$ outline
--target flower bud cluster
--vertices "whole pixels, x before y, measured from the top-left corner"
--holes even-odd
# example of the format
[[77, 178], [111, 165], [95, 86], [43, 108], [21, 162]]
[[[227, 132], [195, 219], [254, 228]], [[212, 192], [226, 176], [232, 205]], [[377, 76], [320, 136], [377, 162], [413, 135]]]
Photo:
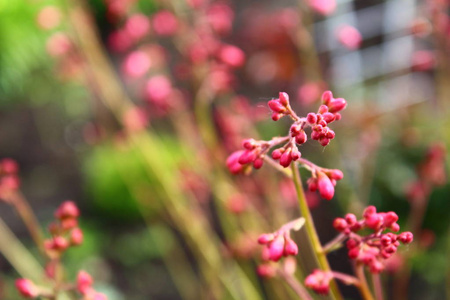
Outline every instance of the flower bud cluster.
[[[278, 160], [280, 165], [284, 167], [289, 167], [292, 161], [298, 161], [302, 155], [297, 146], [304, 144], [307, 140], [307, 135], [304, 128], [310, 127], [312, 129], [311, 134], [311, 139], [319, 141], [321, 145], [326, 146], [335, 137], [335, 133], [328, 126], [328, 124], [341, 118], [340, 112], [346, 107], [346, 101], [341, 98], [333, 98], [331, 91], [326, 91], [322, 96], [323, 105], [321, 105], [317, 113], [310, 113], [305, 117], [301, 118], [297, 116], [290, 106], [289, 95], [283, 92], [279, 92], [279, 98], [270, 100], [268, 105], [272, 112], [272, 118], [275, 122], [284, 116], [289, 116], [294, 122], [290, 128], [289, 135], [285, 137], [275, 138], [270, 141], [256, 141], [249, 139], [243, 142], [244, 151], [237, 151], [231, 154], [227, 161], [227, 166], [234, 175], [248, 169], [247, 166], [251, 164], [257, 169], [262, 166], [264, 155], [273, 147], [280, 144], [285, 144], [283, 146], [274, 150], [271, 155], [273, 159]], [[338, 179], [330, 178], [330, 180], [340, 180]]]
[[0, 197], [7, 202], [8, 194], [16, 190], [20, 187], [20, 180], [18, 174], [19, 168], [17, 164], [14, 160], [9, 158], [5, 158], [0, 161]]
[[[400, 228], [397, 222], [399, 216], [394, 212], [383, 212], [377, 213], [375, 206], [369, 206], [364, 210], [363, 219], [358, 221], [354, 214], [348, 214], [343, 218], [336, 218], [333, 223], [334, 228], [349, 238], [346, 243], [349, 258], [356, 260], [356, 262], [363, 264], [369, 267], [370, 272], [375, 273], [379, 273], [385, 269], [384, 260], [395, 254], [400, 243], [407, 244], [411, 243], [414, 235], [410, 232], [403, 232], [399, 234], [395, 234], [391, 232], [382, 233], [388, 229], [394, 232], [399, 232]], [[356, 233], [364, 229], [369, 229], [374, 232], [366, 236], [362, 236]]]
[[306, 119], [308, 124], [312, 129], [311, 138], [318, 141], [323, 146], [328, 145], [331, 140], [335, 137], [334, 131], [329, 128], [328, 124], [341, 119], [341, 115], [339, 112], [346, 108], [347, 103], [345, 99], [341, 98], [333, 98], [332, 91], [325, 91], [322, 96], [322, 104], [316, 114], [312, 113], [308, 114]]
[[305, 282], [305, 286], [312, 289], [317, 293], [323, 295], [325, 295], [329, 293], [330, 287], [330, 282], [333, 278], [333, 276], [331, 272], [327, 272], [317, 269], [315, 269], [311, 274], [307, 276], [304, 282]]
[[78, 218], [80, 214], [79, 210], [75, 203], [71, 201], [66, 201], [55, 211], [55, 217], [57, 220], [49, 225], [49, 230], [52, 236], [51, 238], [44, 241], [44, 246], [48, 254], [52, 258], [56, 258], [60, 256], [71, 246], [77, 246], [81, 244], [83, 240], [83, 233], [78, 226]]
[[290, 230], [299, 230], [304, 223], [304, 219], [300, 218], [284, 225], [276, 232], [263, 234], [258, 238], [258, 243], [265, 246], [262, 252], [262, 259], [265, 261], [272, 261], [276, 262], [280, 260], [282, 256], [286, 257], [290, 255], [294, 256], [298, 254], [298, 247], [296, 243], [290, 238]]
[[343, 174], [341, 170], [335, 169], [331, 169], [317, 168], [313, 173], [313, 177], [307, 180], [308, 189], [313, 192], [318, 190], [322, 198], [329, 200], [333, 199], [335, 188], [337, 181], [343, 179]]
[[273, 145], [287, 140], [287, 138], [275, 138], [270, 141], [257, 141], [253, 139], [248, 139], [244, 140], [242, 144], [245, 150], [239, 150], [232, 153], [228, 158], [226, 163], [228, 168], [232, 174], [245, 173], [252, 166], [256, 169], [261, 168], [263, 164], [265, 155], [270, 149]]

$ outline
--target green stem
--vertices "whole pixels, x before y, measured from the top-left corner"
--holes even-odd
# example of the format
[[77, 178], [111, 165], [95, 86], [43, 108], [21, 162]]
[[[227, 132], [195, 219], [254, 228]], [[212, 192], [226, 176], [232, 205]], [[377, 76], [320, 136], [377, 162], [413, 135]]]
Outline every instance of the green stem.
[[[291, 164], [291, 168], [293, 177], [292, 178], [295, 185], [296, 190], [299, 203], [300, 211], [301, 216], [305, 218], [305, 227], [307, 234], [309, 240], [311, 244], [319, 265], [322, 270], [326, 272], [331, 270], [327, 259], [326, 254], [323, 250], [315, 228], [313, 219], [308, 206], [306, 199], [301, 181], [297, 163], [296, 162]], [[343, 299], [337, 287], [336, 283], [333, 279], [330, 283], [330, 288], [331, 296], [335, 299]]]
[[363, 299], [366, 300], [374, 300], [374, 299], [368, 285], [364, 272], [363, 265], [359, 263], [358, 262], [355, 266], [355, 272], [360, 282], [358, 286], [357, 286], [360, 292]]

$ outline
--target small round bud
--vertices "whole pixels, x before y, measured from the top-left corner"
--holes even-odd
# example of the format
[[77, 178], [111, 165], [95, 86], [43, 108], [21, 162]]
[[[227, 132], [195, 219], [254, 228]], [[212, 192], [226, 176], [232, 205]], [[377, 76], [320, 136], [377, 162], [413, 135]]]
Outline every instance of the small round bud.
[[287, 256], [288, 255], [297, 255], [298, 253], [298, 247], [296, 243], [291, 239], [287, 238], [285, 242], [284, 254]]
[[81, 245], [83, 241], [83, 233], [81, 229], [79, 228], [75, 228], [71, 231], [70, 238], [70, 244], [76, 246]]
[[411, 243], [413, 240], [413, 234], [410, 232], [403, 232], [398, 235], [398, 241], [399, 239], [402, 243], [407, 244]]
[[280, 92], [279, 95], [279, 101], [282, 105], [287, 106], [289, 103], [289, 96], [288, 94], [284, 92]]
[[92, 283], [93, 285], [93, 280], [92, 278], [87, 272], [83, 271], [79, 271], [77, 278], [77, 289], [82, 295], [86, 295], [91, 289]]
[[269, 234], [263, 234], [259, 236], [258, 241], [259, 244], [263, 244], [263, 245], [268, 243], [272, 241], [274, 239], [274, 235], [271, 233]]
[[34, 298], [38, 296], [39, 294], [38, 288], [36, 287], [32, 281], [28, 279], [22, 278], [23, 279], [18, 279], [15, 281], [15, 285], [17, 289], [21, 295], [27, 298]]
[[311, 124], [315, 124], [317, 121], [317, 115], [314, 113], [308, 113], [307, 118], [307, 122]]
[[322, 95], [322, 102], [323, 104], [328, 106], [330, 102], [333, 98], [332, 92], [330, 91], [325, 91]]
[[342, 232], [346, 229], [347, 229], [348, 225], [345, 219], [341, 218], [336, 218], [333, 223], [333, 226], [337, 231]]
[[75, 218], [79, 217], [80, 213], [78, 208], [74, 202], [72, 201], [64, 201], [59, 207], [56, 211], [55, 213], [55, 217], [59, 219], [71, 218]]
[[280, 149], [275, 149], [272, 153], [272, 158], [275, 159], [279, 159], [282, 155], [284, 151], [284, 149], [282, 148], [278, 148]]

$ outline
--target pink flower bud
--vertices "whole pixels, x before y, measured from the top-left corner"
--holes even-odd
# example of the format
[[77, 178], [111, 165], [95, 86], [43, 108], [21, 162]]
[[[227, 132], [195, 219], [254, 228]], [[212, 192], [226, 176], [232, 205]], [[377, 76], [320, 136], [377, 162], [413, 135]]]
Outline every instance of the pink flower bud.
[[330, 102], [333, 98], [332, 92], [330, 91], [325, 91], [322, 95], [322, 103], [327, 106], [328, 106]]
[[319, 140], [321, 136], [321, 132], [315, 130], [311, 132], [311, 139], [315, 140]]
[[7, 158], [0, 160], [0, 170], [2, 173], [9, 174], [15, 174], [17, 173], [19, 168], [17, 163], [13, 159]]
[[333, 223], [333, 226], [337, 231], [342, 232], [346, 229], [347, 229], [348, 225], [345, 219], [341, 218], [336, 218]]
[[351, 249], [348, 252], [348, 257], [351, 259], [356, 259], [359, 255], [360, 251], [359, 247], [355, 247]]
[[389, 212], [387, 212], [384, 216], [384, 225], [387, 227], [389, 227], [396, 222], [397, 222], [398, 218], [398, 216], [395, 212], [391, 211]]
[[307, 118], [307, 122], [311, 124], [315, 124], [317, 121], [317, 115], [314, 113], [308, 113]]
[[243, 164], [248, 164], [252, 162], [257, 158], [257, 154], [255, 150], [245, 150], [239, 158], [238, 161], [239, 163], [245, 165]]
[[324, 113], [328, 112], [328, 107], [325, 105], [321, 105], [318, 110], [318, 113], [321, 114], [326, 114]]
[[165, 76], [161, 75], [157, 75], [149, 79], [146, 84], [145, 89], [145, 94], [148, 100], [153, 103], [158, 104], [165, 103], [173, 92], [172, 82]]
[[27, 298], [33, 298], [38, 297], [39, 293], [38, 289], [31, 280], [22, 278], [23, 279], [18, 279], [15, 281], [15, 285], [17, 289], [21, 295]]
[[65, 218], [67, 219], [62, 219], [61, 222], [60, 227], [64, 230], [68, 230], [73, 228], [77, 226], [78, 226], [78, 220], [74, 218]]
[[311, 8], [318, 13], [322, 15], [328, 15], [334, 12], [336, 8], [336, 0], [309, 0], [308, 3]]
[[283, 255], [284, 249], [285, 240], [283, 236], [279, 235], [269, 244], [270, 256], [270, 260], [274, 261], [278, 261]]
[[352, 249], [358, 246], [359, 244], [359, 242], [353, 239], [349, 239], [346, 243], [346, 245], [348, 249]]
[[334, 194], [334, 187], [330, 179], [327, 175], [322, 172], [318, 172], [318, 186], [319, 192], [321, 196], [322, 197], [327, 200], [331, 200], [333, 198]]
[[290, 149], [289, 149], [285, 151], [280, 158], [280, 165], [284, 167], [285, 168], [289, 167], [290, 163], [292, 162], [291, 151]]
[[149, 69], [151, 65], [151, 61], [148, 55], [142, 51], [133, 51], [126, 57], [123, 63], [122, 68], [124, 74], [130, 77], [134, 78], [138, 78], [143, 76]]
[[92, 297], [92, 300], [108, 300], [108, 299], [106, 295], [102, 293], [98, 293], [96, 291]]
[[383, 235], [380, 239], [381, 244], [384, 246], [389, 246], [392, 242], [392, 241], [391, 237], [387, 235]]
[[275, 149], [272, 153], [272, 158], [275, 159], [279, 159], [282, 155], [284, 153], [284, 149], [282, 148], [278, 148], [280, 149]]
[[294, 123], [290, 128], [291, 136], [293, 136], [293, 137], [299, 134], [302, 129], [300, 125], [301, 124], [298, 124]]
[[363, 217], [366, 218], [368, 216], [376, 213], [376, 209], [375, 206], [369, 206], [364, 210], [363, 215]]
[[270, 100], [268, 103], [269, 106], [271, 110], [275, 113], [281, 113], [281, 114], [286, 112], [286, 108], [277, 100], [279, 99], [274, 99], [276, 100]]
[[318, 187], [317, 183], [317, 179], [313, 178], [309, 178], [307, 182], [308, 187], [309, 191], [314, 192], [316, 191]]
[[83, 295], [87, 294], [91, 289], [92, 283], [93, 285], [93, 280], [92, 278], [87, 272], [83, 271], [79, 271], [77, 278], [77, 290]]
[[301, 157], [301, 155], [300, 151], [296, 148], [294, 148], [291, 152], [291, 156], [292, 160], [296, 161], [297, 160]]
[[355, 215], [350, 213], [349, 213], [345, 215], [345, 219], [349, 226], [352, 226], [357, 223], [357, 219]]
[[345, 108], [347, 104], [346, 100], [342, 98], [338, 98], [331, 100], [328, 106], [328, 111], [331, 113], [336, 113], [344, 109], [346, 109]]
[[300, 144], [304, 144], [307, 140], [307, 135], [305, 131], [301, 130], [297, 136], [295, 138], [296, 143], [302, 145]]
[[395, 245], [391, 244], [387, 246], [384, 249], [385, 252], [391, 254], [395, 253], [397, 251], [397, 247]]
[[219, 57], [222, 61], [230, 66], [235, 68], [240, 67], [245, 64], [245, 55], [243, 51], [237, 47], [232, 45], [226, 45], [221, 48], [219, 53]]
[[371, 273], [373, 273], [377, 274], [384, 270], [384, 266], [383, 263], [377, 260], [373, 260], [370, 264], [369, 267]]
[[79, 210], [75, 203], [72, 201], [64, 201], [59, 207], [56, 211], [55, 213], [55, 217], [59, 219], [72, 218], [77, 218], [80, 214]]
[[265, 278], [270, 278], [275, 276], [276, 272], [276, 270], [272, 265], [268, 264], [262, 264], [264, 265], [259, 265], [257, 268], [257, 274], [262, 277]]
[[259, 157], [253, 161], [253, 167], [256, 169], [260, 169], [263, 165], [264, 160], [260, 157]]
[[178, 29], [179, 26], [178, 21], [174, 15], [169, 11], [164, 10], [156, 13], [153, 17], [153, 27], [156, 34], [162, 36], [170, 36], [175, 34]]
[[335, 115], [329, 112], [327, 112], [323, 114], [323, 118], [325, 122], [330, 123], [334, 121], [335, 119]]
[[413, 234], [410, 232], [401, 232], [403, 233], [399, 234], [398, 238], [402, 243], [407, 244], [411, 243], [413, 240]]
[[226, 163], [227, 167], [232, 174], [238, 174], [242, 172], [244, 168], [244, 165], [240, 164], [238, 161], [240, 157], [244, 152], [244, 150], [239, 150], [234, 152], [227, 158], [227, 159]]
[[344, 176], [343, 172], [341, 170], [337, 169], [332, 169], [331, 171], [330, 169], [329, 175], [331, 179], [337, 180], [341, 180]]
[[259, 244], [266, 244], [270, 242], [274, 239], [274, 235], [271, 233], [269, 234], [263, 234], [259, 236], [258, 241]]
[[394, 232], [398, 232], [400, 229], [400, 227], [398, 223], [394, 223], [390, 226], [388, 227]]
[[326, 146], [330, 143], [330, 139], [328, 138], [320, 138], [319, 141], [320, 144], [325, 147]]
[[149, 33], [150, 29], [150, 22], [148, 18], [144, 15], [139, 13], [133, 15], [129, 17], [124, 26], [125, 29], [129, 36], [132, 37], [135, 41], [139, 40]]
[[285, 242], [284, 254], [287, 256], [288, 255], [294, 255], [294, 256], [298, 254], [298, 248], [297, 244], [292, 240], [293, 239], [287, 238]]
[[307, 276], [304, 283], [306, 287], [313, 289], [316, 293], [321, 294], [328, 294], [330, 288], [329, 283], [332, 278], [332, 275], [323, 271], [315, 269], [313, 273]]
[[362, 37], [359, 31], [355, 28], [353, 26], [345, 25], [338, 29], [337, 36], [338, 39], [340, 43], [350, 50], [355, 50], [359, 48], [361, 44], [362, 40]]
[[247, 139], [243, 141], [242, 144], [243, 147], [248, 150], [253, 150], [256, 146], [256, 141], [253, 139]]
[[278, 113], [273, 113], [271, 118], [272, 118], [273, 121], [278, 121], [283, 115], [284, 114]]
[[60, 236], [56, 236], [58, 237], [54, 237], [53, 242], [53, 249], [57, 250], [62, 251], [68, 248], [69, 246], [69, 244], [65, 237]]
[[71, 231], [70, 238], [70, 244], [76, 246], [81, 245], [83, 241], [83, 233], [81, 229], [79, 228], [75, 228]]
[[365, 222], [366, 226], [374, 230], [378, 230], [383, 225], [383, 221], [384, 221], [381, 215], [374, 213], [376, 214], [372, 214], [366, 217], [365, 218]]
[[287, 106], [289, 103], [289, 96], [288, 94], [284, 92], [280, 92], [279, 95], [279, 101], [283, 106]]

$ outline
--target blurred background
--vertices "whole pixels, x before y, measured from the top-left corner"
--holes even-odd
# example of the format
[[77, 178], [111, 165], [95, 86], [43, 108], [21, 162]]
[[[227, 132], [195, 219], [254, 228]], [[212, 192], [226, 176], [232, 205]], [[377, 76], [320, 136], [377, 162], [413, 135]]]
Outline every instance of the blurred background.
[[[325, 149], [316, 143], [301, 146], [302, 155], [321, 166], [341, 169], [346, 176], [337, 186], [335, 198], [327, 202], [314, 193], [306, 194], [323, 244], [335, 237], [332, 221], [350, 211], [360, 216], [365, 205], [375, 205], [379, 211], [393, 210], [399, 215], [401, 228], [415, 233], [415, 243], [401, 252], [383, 277], [387, 299], [445, 299], [449, 294], [450, 279], [449, 260], [450, 186], [447, 178], [450, 135], [450, 25], [448, 0], [379, 0], [225, 1], [195, 0], [94, 0], [88, 1], [0, 0], [0, 158], [13, 158], [20, 166], [20, 187], [44, 229], [53, 220], [53, 212], [63, 200], [73, 199], [81, 209], [80, 225], [86, 237], [82, 246], [67, 252], [64, 261], [69, 281], [83, 268], [94, 276], [96, 288], [112, 299], [295, 299], [280, 280], [259, 278], [255, 270], [260, 261], [257, 234], [272, 231], [299, 215], [292, 185], [268, 165], [248, 176], [229, 174], [225, 162], [228, 154], [240, 149], [243, 138], [267, 139], [286, 134], [289, 125], [284, 121], [272, 122], [266, 102], [285, 90], [298, 115], [317, 110], [322, 92], [329, 89], [349, 102], [341, 120], [332, 126], [337, 136]], [[45, 263], [16, 212], [8, 203], [1, 202], [0, 217], [41, 265]], [[20, 275], [7, 259], [1, 258], [0, 299], [19, 299], [12, 282]], [[329, 255], [332, 269], [352, 273], [344, 249]], [[342, 287], [348, 299], [360, 299], [354, 288]]]

